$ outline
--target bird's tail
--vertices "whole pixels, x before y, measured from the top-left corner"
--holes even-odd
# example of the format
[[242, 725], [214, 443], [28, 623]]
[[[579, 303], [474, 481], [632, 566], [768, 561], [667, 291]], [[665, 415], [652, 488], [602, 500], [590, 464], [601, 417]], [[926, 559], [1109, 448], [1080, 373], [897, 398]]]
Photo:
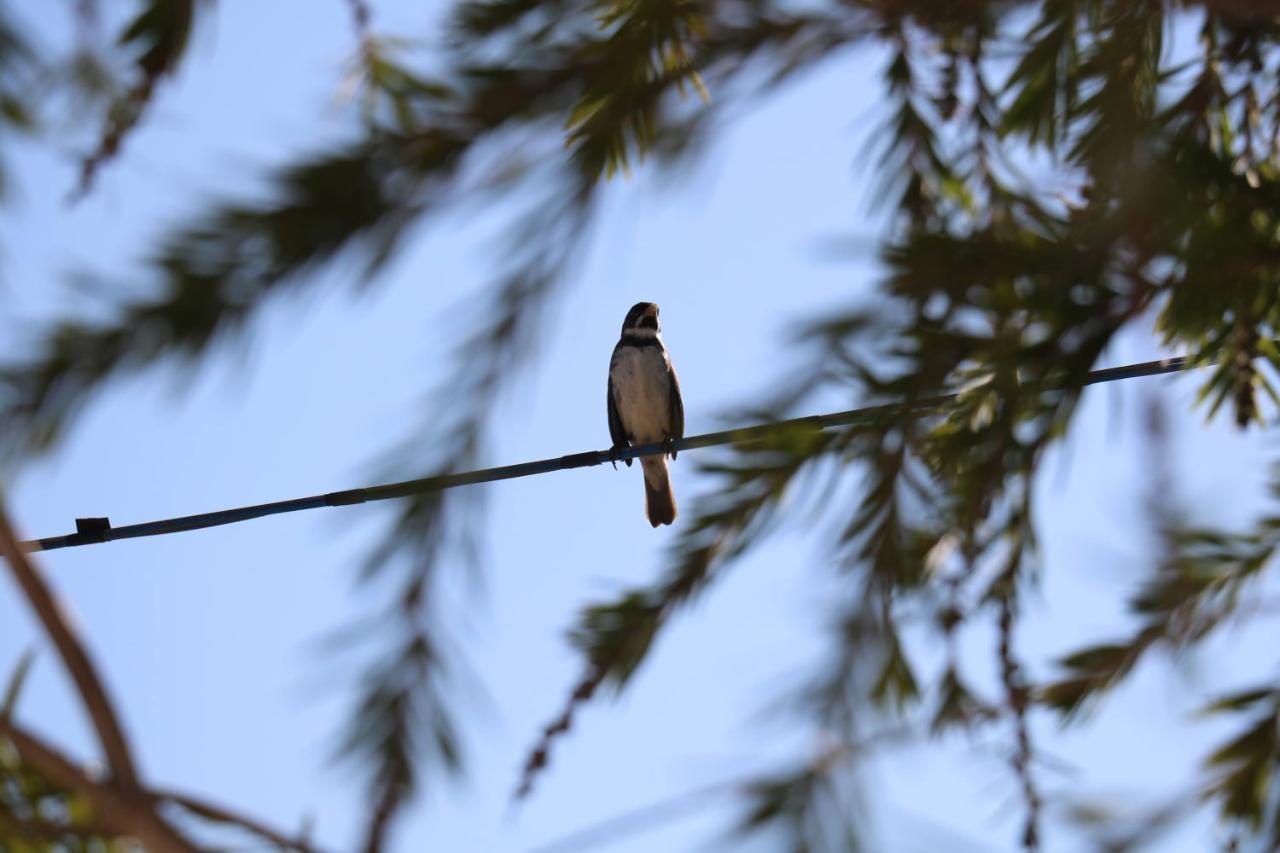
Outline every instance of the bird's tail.
[[644, 480], [646, 495], [646, 513], [651, 526], [656, 527], [662, 524], [672, 524], [676, 518], [677, 512], [674, 494], [671, 486], [665, 457], [646, 457], [641, 460], [644, 473]]

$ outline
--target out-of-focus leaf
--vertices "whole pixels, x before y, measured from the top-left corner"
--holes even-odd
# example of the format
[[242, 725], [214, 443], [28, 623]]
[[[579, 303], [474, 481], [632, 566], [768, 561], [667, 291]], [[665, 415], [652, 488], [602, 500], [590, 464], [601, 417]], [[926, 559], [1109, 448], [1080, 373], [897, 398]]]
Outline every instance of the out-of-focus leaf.
[[26, 679], [35, 660], [35, 649], [28, 649], [19, 659], [10, 678], [0, 701], [0, 722], [11, 718]]
[[186, 51], [200, 8], [208, 0], [138, 0], [139, 7], [135, 15], [125, 25], [118, 39], [119, 46], [134, 67], [128, 90], [109, 105], [105, 124], [96, 149], [82, 161], [79, 191], [81, 195], [88, 192], [99, 169], [117, 155], [126, 137], [138, 124], [150, 103], [160, 79], [175, 71]]

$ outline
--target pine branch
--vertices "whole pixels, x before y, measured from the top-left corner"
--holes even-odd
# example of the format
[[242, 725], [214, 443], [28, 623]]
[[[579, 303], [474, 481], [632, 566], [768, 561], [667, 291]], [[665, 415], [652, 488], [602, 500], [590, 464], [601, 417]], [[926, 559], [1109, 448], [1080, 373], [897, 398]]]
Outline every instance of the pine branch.
[[1237, 692], [1219, 699], [1205, 709], [1206, 713], [1229, 714], [1251, 714], [1243, 731], [1213, 752], [1204, 763], [1210, 776], [1202, 791], [1204, 798], [1218, 801], [1223, 819], [1238, 823], [1250, 835], [1257, 838], [1268, 848], [1280, 841], [1280, 814], [1275, 807], [1275, 783], [1280, 780], [1280, 690], [1270, 686]]
[[761, 539], [774, 522], [778, 505], [791, 484], [828, 451], [846, 441], [848, 433], [817, 433], [799, 430], [778, 433], [744, 448], [723, 462], [703, 464], [699, 471], [718, 477], [723, 485], [699, 501], [687, 515], [671, 551], [671, 568], [653, 584], [629, 591], [614, 600], [584, 608], [569, 638], [585, 660], [585, 672], [559, 716], [545, 728], [525, 763], [516, 794], [520, 799], [531, 793], [536, 777], [547, 767], [553, 742], [570, 730], [576, 708], [593, 697], [602, 685], [621, 691], [647, 655], [655, 639], [672, 615], [700, 594], [724, 567]]
[[136, 128], [154, 97], [157, 86], [163, 78], [174, 73], [186, 51], [202, 0], [140, 0], [141, 7], [119, 36], [120, 48], [132, 54], [134, 80], [128, 91], [110, 106], [102, 134], [95, 150], [82, 160], [79, 184], [74, 197], [82, 198], [90, 192], [97, 174], [105, 164], [117, 156], [128, 134]]

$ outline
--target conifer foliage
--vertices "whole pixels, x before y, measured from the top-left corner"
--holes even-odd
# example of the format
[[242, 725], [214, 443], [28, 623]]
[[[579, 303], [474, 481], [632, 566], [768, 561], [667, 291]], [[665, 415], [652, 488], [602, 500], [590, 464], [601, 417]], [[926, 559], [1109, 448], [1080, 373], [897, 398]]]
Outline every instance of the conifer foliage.
[[[393, 458], [426, 474], [469, 468], [482, 461], [494, 403], [536, 352], [534, 329], [583, 250], [602, 184], [626, 170], [675, 168], [695, 159], [720, 122], [744, 112], [784, 81], [841, 53], [873, 45], [886, 52], [881, 91], [892, 107], [877, 170], [894, 216], [882, 243], [878, 307], [813, 319], [797, 344], [812, 358], [802, 388], [766, 412], [785, 417], [819, 394], [885, 407], [864, 424], [822, 435], [788, 431], [702, 459], [706, 492], [685, 511], [674, 546], [654, 581], [584, 609], [570, 633], [584, 676], [531, 752], [519, 790], [533, 795], [579, 705], [627, 687], [662, 631], [789, 515], [782, 497], [855, 483], [857, 496], [827, 543], [845, 595], [830, 631], [831, 657], [796, 702], [836, 743], [784, 773], [744, 784], [741, 833], [779, 832], [793, 851], [856, 850], [865, 798], [853, 782], [871, 730], [924, 722], [917, 737], [984, 729], [1006, 742], [1026, 850], [1039, 849], [1054, 832], [1034, 735], [1037, 717], [1080, 721], [1149, 656], [1190, 650], [1238, 616], [1280, 548], [1280, 467], [1269, 514], [1232, 533], [1203, 528], [1176, 507], [1157, 507], [1163, 550], [1129, 603], [1133, 630], [1102, 645], [1064, 650], [1052, 679], [1032, 680], [1016, 642], [1028, 584], [1039, 568], [1035, 483], [1046, 454], [1070, 432], [1087, 373], [1122, 330], [1153, 327], [1160, 343], [1203, 366], [1202, 410], [1246, 429], [1274, 427], [1280, 350], [1280, 9], [1261, 0], [458, 0], [444, 37], [427, 46], [377, 30], [376, 4], [351, 1], [360, 133], [343, 146], [278, 166], [263, 197], [211, 204], [152, 241], [139, 287], [117, 288], [103, 270], [99, 289], [115, 300], [91, 319], [70, 316], [44, 329], [26, 354], [0, 365], [0, 451], [15, 464], [54, 448], [86, 405], [118, 378], [164, 363], [197, 364], [236, 340], [265, 305], [333, 284], [315, 273], [338, 258], [359, 259], [370, 282], [415, 228], [464, 203], [508, 211], [514, 198], [542, 201], [512, 218], [505, 262], [434, 400], [446, 401]], [[387, 849], [390, 829], [423, 789], [463, 765], [452, 708], [450, 645], [432, 611], [438, 579], [464, 559], [484, 520], [475, 498], [460, 491], [405, 500], [368, 563], [392, 637], [364, 678], [341, 751], [366, 779], [366, 851]], [[232, 822], [279, 846], [308, 849], [242, 817], [64, 766], [9, 716], [21, 675], [0, 715], [0, 836], [40, 850], [113, 849], [146, 828], [183, 850], [173, 818]], [[141, 0], [115, 39], [71, 60], [77, 73], [53, 75], [97, 107], [96, 142], [81, 163], [79, 193], [129, 152], [154, 93], [183, 62], [209, 0]], [[1280, 848], [1280, 685], [1262, 684], [1206, 707], [1236, 727], [1191, 782], [1239, 840]], [[41, 137], [43, 115], [26, 82], [50, 69], [9, 14], [0, 16], [0, 126]], [[998, 692], [973, 684], [954, 652], [956, 634], [975, 624], [993, 631]], [[924, 612], [948, 656], [941, 673], [921, 668], [901, 627]], [[106, 819], [93, 805], [118, 794], [165, 826]], [[1171, 819], [1166, 811], [1132, 830], [1106, 835], [1135, 845]], [[1172, 50], [1175, 33], [1196, 33], [1192, 51]], [[921, 404], [959, 392], [947, 406]]]

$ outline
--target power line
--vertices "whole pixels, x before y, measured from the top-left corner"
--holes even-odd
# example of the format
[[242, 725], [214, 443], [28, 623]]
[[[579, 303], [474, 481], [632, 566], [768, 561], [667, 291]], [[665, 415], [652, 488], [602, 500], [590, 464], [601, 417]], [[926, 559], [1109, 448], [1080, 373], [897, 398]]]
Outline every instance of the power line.
[[[230, 524], [267, 516], [327, 507], [344, 506], [391, 499], [463, 486], [523, 477], [664, 453], [670, 448], [661, 442], [617, 450], [599, 450], [510, 465], [327, 493], [318, 495], [116, 527], [111, 526], [108, 518], [76, 518], [77, 533], [21, 542], [26, 551], [52, 550], [118, 540], [163, 535]], [[823, 430], [866, 422], [897, 408], [893, 403], [821, 415], [809, 416], [687, 437], [674, 443], [675, 450], [690, 450], [719, 445], [749, 442], [780, 430], [797, 427]], [[1083, 384], [1088, 385], [1182, 371], [1192, 366], [1184, 356], [1092, 371]], [[916, 407], [928, 409], [956, 399], [956, 394], [945, 394], [917, 401]]]

